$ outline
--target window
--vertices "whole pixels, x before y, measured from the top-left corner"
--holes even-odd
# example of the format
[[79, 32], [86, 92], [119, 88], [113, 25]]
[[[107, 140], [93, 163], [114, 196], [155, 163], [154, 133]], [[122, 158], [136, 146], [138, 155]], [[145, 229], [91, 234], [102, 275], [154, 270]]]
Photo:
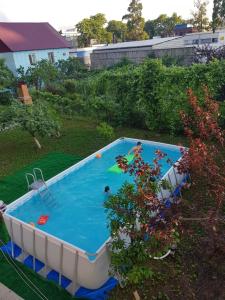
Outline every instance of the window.
[[184, 44], [187, 45], [191, 45], [192, 43], [192, 41], [190, 40], [184, 40]]
[[51, 63], [54, 63], [55, 62], [54, 53], [53, 52], [49, 52], [48, 54], [48, 58]]
[[35, 54], [29, 54], [29, 60], [31, 65], [35, 65], [37, 63], [36, 56]]
[[193, 46], [194, 45], [198, 45], [199, 44], [199, 40], [197, 39], [196, 39], [192, 41]]
[[201, 44], [209, 44], [213, 41], [212, 40], [211, 38], [204, 38], [206, 39], [201, 39]]

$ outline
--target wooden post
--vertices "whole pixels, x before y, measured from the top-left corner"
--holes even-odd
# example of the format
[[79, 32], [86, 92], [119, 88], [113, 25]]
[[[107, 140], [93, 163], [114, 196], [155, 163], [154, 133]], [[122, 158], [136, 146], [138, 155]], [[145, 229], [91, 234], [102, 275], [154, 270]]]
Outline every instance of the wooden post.
[[19, 100], [25, 104], [32, 104], [32, 97], [30, 96], [28, 88], [26, 84], [24, 83], [20, 83], [18, 86], [18, 90]]
[[135, 300], [141, 300], [141, 299], [137, 291], [133, 292], [133, 293]]

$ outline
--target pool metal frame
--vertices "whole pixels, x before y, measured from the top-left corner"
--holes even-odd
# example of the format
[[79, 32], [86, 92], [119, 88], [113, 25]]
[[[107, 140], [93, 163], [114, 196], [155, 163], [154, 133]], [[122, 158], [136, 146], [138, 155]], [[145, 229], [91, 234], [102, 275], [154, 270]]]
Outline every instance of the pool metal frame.
[[[35, 272], [35, 261], [37, 259], [44, 263], [44, 268], [38, 273], [45, 278], [50, 270], [56, 270], [59, 274], [59, 285], [62, 285], [62, 276], [67, 277], [71, 282], [68, 287], [67, 290], [73, 295], [80, 286], [92, 289], [97, 289], [106, 282], [109, 277], [108, 271], [110, 264], [110, 260], [108, 248], [108, 244], [112, 238], [109, 237], [95, 253], [89, 253], [84, 250], [30, 225], [10, 215], [10, 211], [14, 210], [19, 206], [30, 200], [38, 191], [30, 191], [15, 201], [8, 205], [3, 217], [12, 242], [21, 247], [22, 253], [16, 258], [20, 261], [23, 261], [27, 255], [32, 255], [33, 259], [33, 269]], [[102, 153], [122, 141], [130, 141], [134, 142], [141, 141], [147, 144], [163, 146], [169, 149], [178, 149], [178, 146], [167, 144], [143, 140], [127, 138], [120, 138], [101, 149], [47, 181], [46, 184], [49, 186], [60, 180], [75, 170], [80, 168], [89, 161], [95, 158], [97, 153]], [[162, 178], [162, 180], [168, 180], [175, 189], [182, 181], [185, 174], [178, 174], [176, 167], [171, 167]], [[171, 190], [160, 189], [158, 196], [161, 199], [167, 199], [171, 194]], [[15, 257], [14, 252], [14, 247], [12, 247], [12, 257]], [[90, 261], [90, 257], [95, 258]]]

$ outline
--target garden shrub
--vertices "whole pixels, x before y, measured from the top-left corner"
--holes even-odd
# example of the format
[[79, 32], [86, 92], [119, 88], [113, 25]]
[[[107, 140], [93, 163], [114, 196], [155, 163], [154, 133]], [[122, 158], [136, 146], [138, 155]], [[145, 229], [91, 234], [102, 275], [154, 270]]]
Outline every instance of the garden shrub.
[[114, 131], [113, 127], [104, 122], [103, 122], [98, 125], [96, 129], [100, 136], [107, 140], [111, 140], [114, 136]]
[[[97, 71], [87, 71], [81, 67], [74, 60], [59, 64], [63, 75], [55, 82], [48, 82], [48, 88], [53, 94], [45, 94], [47, 101], [51, 102], [58, 111], [69, 114], [83, 114], [91, 116], [101, 121], [106, 122], [115, 126], [127, 126], [174, 134], [182, 133], [183, 131], [179, 115], [181, 109], [188, 112], [187, 99], [186, 91], [190, 88], [194, 91], [200, 102], [203, 102], [204, 97], [202, 87], [207, 85], [209, 91], [213, 98], [223, 103], [225, 99], [225, 60], [215, 60], [207, 64], [195, 64], [189, 67], [173, 65], [168, 67], [159, 59], [153, 59], [147, 58], [143, 63], [138, 65], [130, 64], [121, 64], [109, 69]], [[221, 125], [224, 126], [225, 111], [221, 108]]]
[[[78, 83], [78, 91], [90, 104], [90, 111], [95, 107], [93, 111], [99, 117], [100, 113], [102, 119], [107, 122], [116, 122], [120, 125], [130, 126], [134, 127], [167, 132], [173, 134], [182, 132], [182, 125], [179, 116], [180, 109], [188, 110], [186, 90], [191, 87], [201, 102], [204, 98], [202, 86], [207, 85], [211, 94], [217, 100], [221, 101], [225, 99], [225, 78], [223, 74], [225, 70], [225, 61], [214, 61], [209, 64], [197, 64], [187, 67], [175, 66], [167, 67], [158, 59], [146, 59], [141, 65], [127, 65], [102, 71]], [[111, 104], [115, 102], [117, 110], [114, 113], [112, 119], [102, 112], [102, 107], [108, 106], [109, 98]], [[96, 106], [96, 98], [98, 102]]]
[[33, 90], [32, 95], [34, 102], [39, 101], [45, 101], [52, 105], [57, 111], [63, 114], [71, 115], [76, 114], [81, 114], [85, 112], [86, 110], [86, 105], [80, 95], [75, 93], [71, 94], [70, 97], [64, 97], [47, 92], [39, 91], [34, 91]]
[[13, 99], [13, 97], [11, 93], [12, 92], [2, 92], [0, 89], [0, 105], [9, 105]]
[[66, 79], [68, 80], [64, 80], [63, 85], [67, 93], [72, 93], [76, 92], [77, 81], [73, 79]]

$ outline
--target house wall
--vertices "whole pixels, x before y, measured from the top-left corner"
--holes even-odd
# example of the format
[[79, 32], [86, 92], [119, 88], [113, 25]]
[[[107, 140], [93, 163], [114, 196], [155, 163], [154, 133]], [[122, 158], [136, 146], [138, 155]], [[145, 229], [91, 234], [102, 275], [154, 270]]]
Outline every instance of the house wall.
[[48, 60], [48, 53], [50, 52], [54, 52], [55, 63], [56, 62], [59, 60], [65, 60], [69, 58], [69, 48], [63, 48], [61, 49], [50, 49], [40, 50], [28, 51], [24, 51], [14, 52], [13, 55], [14, 60], [16, 68], [17, 70], [20, 66], [24, 67], [25, 71], [30, 67], [32, 66], [30, 63], [29, 59], [29, 55], [31, 54], [35, 54], [36, 58], [37, 61], [44, 60], [42, 59]]
[[12, 52], [0, 53], [0, 58], [3, 58], [5, 61], [5, 63], [10, 70], [12, 71], [15, 76], [17, 76], [17, 70], [20, 66], [24, 67], [25, 71], [31, 66], [29, 59], [29, 55], [31, 54], [35, 54], [37, 62], [43, 59], [47, 59], [48, 61], [48, 53], [50, 52], [54, 52], [55, 63], [59, 60], [65, 60], [69, 58], [69, 48], [63, 48], [61, 49], [50, 49], [42, 50], [26, 51]]
[[8, 52], [4, 53], [0, 53], [0, 58], [3, 59], [4, 59], [5, 63], [9, 69], [14, 73], [12, 74], [16, 74], [16, 67], [14, 59], [13, 54], [12, 52]]
[[209, 45], [216, 48], [219, 47], [224, 46], [225, 44], [225, 31], [219, 31], [214, 33], [212, 32], [203, 32], [187, 35], [184, 38], [184, 45], [200, 45], [198, 46], [205, 45]]

